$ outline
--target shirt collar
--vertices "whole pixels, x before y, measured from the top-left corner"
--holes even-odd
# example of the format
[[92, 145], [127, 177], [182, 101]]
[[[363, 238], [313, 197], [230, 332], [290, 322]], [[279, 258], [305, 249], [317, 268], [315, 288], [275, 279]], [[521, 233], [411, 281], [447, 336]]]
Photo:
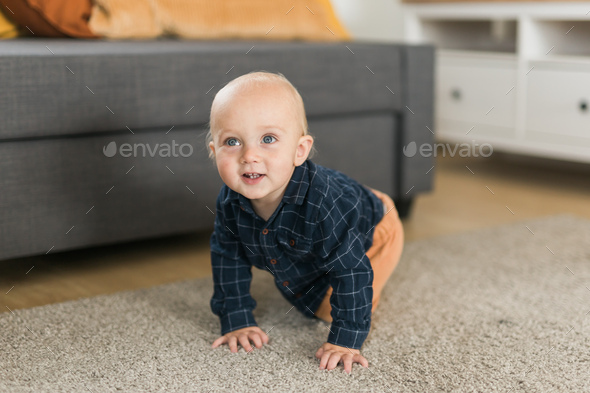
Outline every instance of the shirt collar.
[[295, 168], [290, 181], [286, 188], [283, 198], [283, 202], [286, 203], [298, 205], [302, 205], [310, 185], [309, 173], [310, 169], [308, 160]]
[[[310, 178], [309, 174], [310, 170], [310, 161], [305, 161], [304, 163], [294, 169], [292, 176], [285, 190], [282, 202], [289, 204], [302, 205], [305, 199], [305, 196], [309, 188]], [[222, 204], [228, 204], [235, 201], [239, 205], [244, 208], [251, 209], [251, 204], [249, 200], [242, 195], [226, 187], [228, 191], [222, 200]]]

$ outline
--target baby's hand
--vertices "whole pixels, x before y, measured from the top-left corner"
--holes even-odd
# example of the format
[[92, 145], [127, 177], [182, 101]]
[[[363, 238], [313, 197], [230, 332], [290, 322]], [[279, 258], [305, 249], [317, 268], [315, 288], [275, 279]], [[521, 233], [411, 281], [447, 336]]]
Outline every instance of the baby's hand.
[[269, 339], [266, 333], [257, 326], [251, 326], [233, 331], [225, 334], [225, 335], [215, 340], [212, 345], [212, 349], [224, 344], [228, 344], [231, 352], [234, 353], [238, 352], [238, 343], [248, 352], [252, 351], [253, 349], [250, 343], [251, 340], [257, 348], [261, 348], [263, 344], [267, 344]]
[[352, 363], [360, 363], [363, 367], [368, 368], [368, 361], [361, 355], [359, 350], [335, 345], [328, 343], [324, 343], [318, 350], [315, 355], [320, 360], [320, 364], [319, 368], [323, 370], [324, 369], [332, 370], [341, 362], [343, 363], [345, 372], [350, 374], [352, 370]]

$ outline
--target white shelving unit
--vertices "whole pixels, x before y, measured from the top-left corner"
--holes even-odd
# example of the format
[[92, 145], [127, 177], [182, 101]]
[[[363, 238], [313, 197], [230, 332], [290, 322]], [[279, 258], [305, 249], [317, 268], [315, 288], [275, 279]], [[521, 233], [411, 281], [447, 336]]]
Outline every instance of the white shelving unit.
[[590, 2], [522, 3], [501, 2], [497, 3], [425, 3], [404, 5], [405, 39], [412, 43], [434, 43], [437, 47], [436, 88], [436, 133], [439, 140], [463, 143], [489, 143], [498, 150], [590, 163]]

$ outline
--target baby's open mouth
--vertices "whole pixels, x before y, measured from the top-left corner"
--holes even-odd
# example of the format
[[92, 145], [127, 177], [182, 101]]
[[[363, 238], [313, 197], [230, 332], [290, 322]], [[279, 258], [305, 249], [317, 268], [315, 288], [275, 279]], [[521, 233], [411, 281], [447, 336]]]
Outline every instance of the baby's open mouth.
[[262, 176], [264, 176], [263, 174], [255, 173], [244, 173], [243, 176], [252, 179], [256, 179]]

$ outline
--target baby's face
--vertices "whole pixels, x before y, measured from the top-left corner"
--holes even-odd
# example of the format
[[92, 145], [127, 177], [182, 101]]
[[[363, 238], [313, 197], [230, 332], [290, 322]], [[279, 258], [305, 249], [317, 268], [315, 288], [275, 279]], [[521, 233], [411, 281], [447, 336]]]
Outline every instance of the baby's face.
[[279, 84], [271, 84], [260, 87], [252, 87], [232, 92], [216, 97], [217, 102], [212, 113], [212, 133], [213, 141], [209, 145], [214, 153], [219, 173], [223, 181], [228, 187], [249, 199], [254, 203], [262, 204], [267, 203], [272, 204], [282, 197], [295, 167], [302, 164], [307, 158], [313, 139], [309, 136], [303, 136], [296, 108], [286, 87]]

